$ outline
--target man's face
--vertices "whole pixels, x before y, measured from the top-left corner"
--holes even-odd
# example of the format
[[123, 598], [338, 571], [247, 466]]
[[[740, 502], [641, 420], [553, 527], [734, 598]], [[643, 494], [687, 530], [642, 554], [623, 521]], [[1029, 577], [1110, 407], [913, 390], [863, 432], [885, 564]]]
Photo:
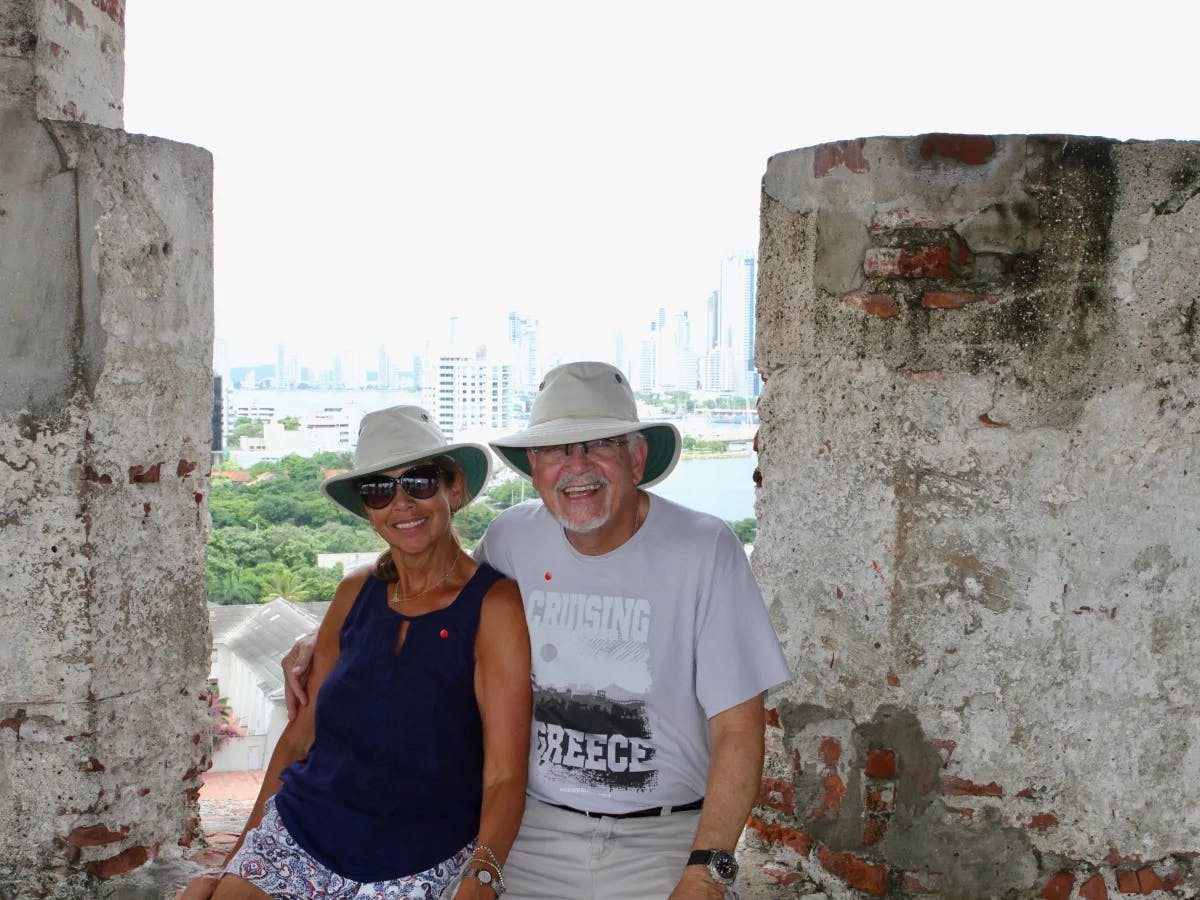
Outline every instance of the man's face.
[[622, 530], [617, 546], [630, 536], [622, 531], [637, 503], [637, 485], [643, 475], [648, 448], [644, 440], [627, 443], [625, 436], [617, 436], [618, 444], [611, 446], [590, 446], [587, 453], [579, 443], [554, 450], [527, 450], [533, 483], [546, 507], [567, 531], [603, 538], [606, 530]]

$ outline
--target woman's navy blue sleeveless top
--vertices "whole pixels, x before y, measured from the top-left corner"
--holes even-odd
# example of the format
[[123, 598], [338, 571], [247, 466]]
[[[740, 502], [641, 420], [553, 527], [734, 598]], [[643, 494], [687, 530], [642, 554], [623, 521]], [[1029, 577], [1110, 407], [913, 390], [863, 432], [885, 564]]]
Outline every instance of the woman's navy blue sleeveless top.
[[[284, 770], [275, 800], [279, 815], [298, 844], [321, 864], [346, 877], [365, 882], [389, 880], [422, 871], [452, 856], [477, 835], [481, 805], [483, 752], [481, 722], [474, 689], [474, 650], [483, 596], [501, 574], [483, 563], [448, 607], [415, 617], [400, 616], [387, 603], [388, 584], [370, 576], [341, 627], [339, 659], [320, 688], [315, 713], [315, 740], [307, 757]], [[409, 623], [403, 646], [396, 648], [400, 625], [406, 618]]]

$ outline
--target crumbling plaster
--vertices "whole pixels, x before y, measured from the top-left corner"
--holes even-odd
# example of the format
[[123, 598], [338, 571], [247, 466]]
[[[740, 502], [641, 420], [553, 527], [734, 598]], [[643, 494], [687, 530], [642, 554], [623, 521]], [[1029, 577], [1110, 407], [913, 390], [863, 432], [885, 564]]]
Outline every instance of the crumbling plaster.
[[[37, 33], [56, 9], [72, 16], [69, 23], [83, 38], [123, 22], [123, 5], [10, 2], [0, 3], [0, 271], [0, 529], [0, 751], [0, 896], [110, 896], [113, 878], [152, 859], [180, 857], [195, 835], [199, 774], [208, 764], [211, 728], [202, 695], [210, 661], [203, 577], [210, 461], [212, 302], [212, 161], [207, 151], [106, 128], [48, 119], [41, 101], [50, 95], [38, 51], [55, 32]], [[74, 108], [88, 110], [89, 93]]]
[[[779, 846], [778, 825], [802, 834], [788, 853], [799, 870], [852, 875], [829, 880], [877, 894], [935, 893], [964, 897], [1035, 896], [1060, 869], [1116, 881], [1121, 867], [1150, 862], [1197, 889], [1186, 855], [1200, 850], [1200, 812], [1183, 799], [1200, 789], [1200, 674], [1195, 669], [1200, 633], [1189, 603], [1200, 587], [1200, 411], [1200, 343], [1195, 326], [1200, 268], [1200, 146], [1183, 142], [1119, 143], [1080, 137], [872, 138], [774, 156], [764, 177], [757, 361], [766, 383], [761, 401], [759, 525], [754, 563], [797, 678], [772, 698], [778, 719], [757, 824]], [[864, 775], [872, 751], [890, 751], [897, 769], [885, 777]]]

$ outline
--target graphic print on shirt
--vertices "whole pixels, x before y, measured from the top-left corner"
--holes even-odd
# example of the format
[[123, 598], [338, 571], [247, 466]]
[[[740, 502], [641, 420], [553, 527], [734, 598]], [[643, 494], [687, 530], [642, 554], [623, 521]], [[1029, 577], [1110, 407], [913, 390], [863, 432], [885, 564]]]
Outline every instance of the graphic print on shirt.
[[535, 739], [542, 776], [569, 791], [574, 787], [638, 790], [651, 790], [658, 778], [653, 763], [655, 750], [645, 705], [651, 682], [649, 647], [651, 604], [641, 598], [534, 590], [525, 603], [533, 650]]

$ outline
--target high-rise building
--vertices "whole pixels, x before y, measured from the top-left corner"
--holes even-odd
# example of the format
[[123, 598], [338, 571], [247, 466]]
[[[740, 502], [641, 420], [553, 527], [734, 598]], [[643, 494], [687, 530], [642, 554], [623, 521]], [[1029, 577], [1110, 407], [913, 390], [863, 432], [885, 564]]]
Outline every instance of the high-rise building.
[[508, 343], [514, 354], [515, 366], [515, 390], [520, 393], [535, 394], [542, 375], [542, 362], [539, 355], [538, 320], [513, 311], [508, 314]]
[[391, 386], [391, 380], [390, 359], [386, 345], [382, 344], [378, 348], [376, 385], [380, 388], [386, 389]]
[[732, 253], [722, 260], [717, 319], [718, 340], [716, 345], [728, 353], [725, 365], [729, 367], [727, 373], [733, 391], [741, 395], [756, 396], [762, 386], [754, 365], [756, 279], [757, 261], [753, 252]]
[[513, 365], [475, 358], [474, 354], [448, 351], [431, 359], [431, 371], [426, 373], [423, 401], [448, 440], [454, 441], [471, 432], [501, 431], [510, 429], [515, 375]]

